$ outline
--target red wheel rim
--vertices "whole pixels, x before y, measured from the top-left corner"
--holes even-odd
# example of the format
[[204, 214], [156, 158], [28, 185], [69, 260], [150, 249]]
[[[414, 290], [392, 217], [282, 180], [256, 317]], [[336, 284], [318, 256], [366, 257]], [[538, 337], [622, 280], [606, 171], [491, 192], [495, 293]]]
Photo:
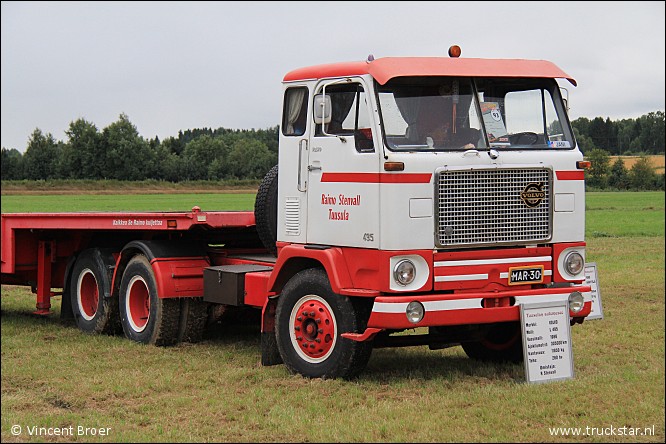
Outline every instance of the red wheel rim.
[[130, 325], [134, 331], [139, 332], [143, 331], [147, 325], [150, 313], [150, 295], [148, 287], [144, 279], [140, 276], [133, 276], [129, 283], [125, 300], [126, 306], [127, 317]]
[[77, 300], [80, 314], [85, 319], [89, 321], [93, 319], [97, 312], [99, 301], [99, 294], [98, 285], [94, 273], [89, 269], [84, 269], [79, 276], [77, 288]]
[[290, 333], [292, 344], [299, 355], [305, 360], [312, 363], [322, 362], [331, 354], [336, 344], [337, 330], [336, 319], [330, 306], [323, 298], [313, 295], [309, 295], [302, 298], [295, 304], [290, 317]]

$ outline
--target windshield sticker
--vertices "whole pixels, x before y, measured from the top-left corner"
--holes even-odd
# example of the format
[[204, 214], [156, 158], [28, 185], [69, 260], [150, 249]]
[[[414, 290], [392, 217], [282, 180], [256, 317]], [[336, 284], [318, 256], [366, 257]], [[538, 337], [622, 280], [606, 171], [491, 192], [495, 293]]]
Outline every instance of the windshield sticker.
[[504, 144], [508, 144], [508, 139], [505, 141], [501, 141], [500, 138], [507, 135], [507, 131], [503, 121], [498, 102], [482, 102], [481, 107], [482, 115], [489, 141], [492, 145], [495, 142]]
[[570, 148], [571, 146], [569, 141], [564, 141], [558, 140], [560, 141], [550, 141], [548, 142], [548, 146], [552, 148]]

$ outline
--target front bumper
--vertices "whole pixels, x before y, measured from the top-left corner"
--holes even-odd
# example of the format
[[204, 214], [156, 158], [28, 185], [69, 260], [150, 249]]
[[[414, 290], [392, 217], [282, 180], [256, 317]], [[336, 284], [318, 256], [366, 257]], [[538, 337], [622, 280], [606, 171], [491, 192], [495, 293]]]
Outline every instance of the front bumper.
[[[592, 307], [591, 286], [573, 286], [569, 287], [491, 292], [397, 296], [376, 296], [365, 333], [358, 334], [344, 333], [343, 337], [359, 341], [371, 339], [377, 333], [383, 330], [410, 329], [424, 327], [481, 324], [516, 321], [520, 321], [520, 305], [526, 303], [567, 302], [570, 294], [575, 291], [582, 293], [585, 302], [583, 310], [577, 313], [570, 312], [570, 317], [583, 318], [590, 314]], [[425, 309], [423, 319], [417, 323], [410, 322], [406, 316], [407, 305], [413, 301], [419, 301]]]

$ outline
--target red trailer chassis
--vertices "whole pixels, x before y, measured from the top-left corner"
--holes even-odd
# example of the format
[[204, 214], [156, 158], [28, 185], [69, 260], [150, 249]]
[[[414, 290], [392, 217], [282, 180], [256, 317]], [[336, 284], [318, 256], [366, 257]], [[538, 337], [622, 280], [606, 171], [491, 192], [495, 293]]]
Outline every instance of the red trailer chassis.
[[[116, 260], [120, 262], [122, 249], [131, 241], [167, 240], [171, 242], [180, 240], [193, 246], [232, 242], [230, 247], [245, 252], [262, 251], [263, 247], [255, 235], [255, 218], [253, 212], [202, 212], [197, 206], [188, 212], [31, 213], [1, 214], [1, 275], [3, 284], [30, 285], [36, 294], [36, 314], [50, 314], [51, 296], [63, 294], [51, 290], [65, 288], [67, 284], [67, 274], [76, 253], [90, 247], [105, 247], [112, 250]], [[161, 288], [160, 297], [200, 296], [203, 289], [203, 269], [211, 264], [207, 262], [205, 256], [191, 257], [184, 255], [173, 258], [168, 252], [163, 256], [152, 260]], [[119, 278], [115, 269], [113, 281]]]

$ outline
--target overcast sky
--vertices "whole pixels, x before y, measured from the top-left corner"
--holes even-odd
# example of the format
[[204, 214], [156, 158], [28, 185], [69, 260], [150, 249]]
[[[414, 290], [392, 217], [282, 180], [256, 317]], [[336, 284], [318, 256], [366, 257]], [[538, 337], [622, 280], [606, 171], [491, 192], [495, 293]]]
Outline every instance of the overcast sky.
[[1, 1], [1, 146], [23, 151], [35, 127], [65, 142], [70, 123], [82, 117], [101, 130], [125, 113], [144, 138], [177, 136], [179, 130], [198, 128], [267, 128], [280, 124], [282, 77], [292, 69], [317, 64], [392, 56], [446, 56], [449, 45], [460, 44], [463, 57], [490, 58], [543, 59], [553, 62], [578, 81], [578, 87], [569, 86], [572, 121], [578, 117], [633, 118], [665, 108], [665, 2], [480, 2], [476, 1], [414, 2], [193, 2], [35, 2]]

